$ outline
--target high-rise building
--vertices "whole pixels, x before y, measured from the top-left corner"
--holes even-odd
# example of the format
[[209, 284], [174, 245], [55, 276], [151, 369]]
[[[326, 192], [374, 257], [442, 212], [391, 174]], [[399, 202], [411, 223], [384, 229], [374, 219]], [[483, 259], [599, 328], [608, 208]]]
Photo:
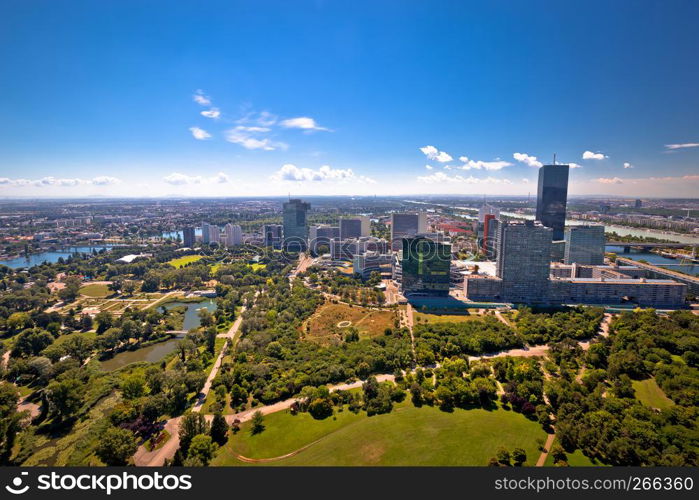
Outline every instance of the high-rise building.
[[340, 228], [336, 226], [322, 225], [318, 225], [309, 227], [309, 249], [315, 254], [317, 254], [321, 246], [325, 246], [330, 247], [330, 241], [334, 239], [339, 239], [340, 235]]
[[402, 274], [401, 291], [406, 296], [413, 294], [443, 296], [448, 295], [450, 286], [451, 244], [442, 243], [423, 237], [407, 237], [402, 239], [402, 251], [401, 268]]
[[497, 218], [495, 214], [487, 214], [484, 216], [483, 227], [483, 235], [481, 245], [482, 253], [487, 254], [490, 242], [492, 238], [492, 234], [490, 232], [491, 221]]
[[544, 226], [553, 229], [552, 236], [553, 240], [562, 240], [564, 236], [564, 232], [566, 213], [567, 195], [569, 171], [569, 165], [553, 164], [555, 165], [544, 165], [539, 170], [536, 215], [536, 220], [541, 222]]
[[201, 225], [202, 233], [202, 243], [204, 244], [208, 244], [211, 242], [210, 237], [210, 224], [207, 222], [202, 222], [202, 227]]
[[340, 239], [358, 238], [368, 236], [370, 235], [370, 219], [366, 216], [355, 216], [351, 217], [344, 217], [339, 220]]
[[307, 212], [310, 208], [310, 204], [299, 199], [291, 199], [283, 204], [284, 248], [288, 250], [297, 251], [303, 251], [307, 249], [308, 235]]
[[426, 213], [421, 212], [419, 213], [395, 213], [391, 215], [391, 246], [392, 250], [397, 251], [402, 248], [402, 238], [413, 237], [420, 233], [427, 233], [427, 228]]
[[642, 208], [642, 200], [638, 199], [636, 199], [634, 204], [635, 208]]
[[183, 228], [183, 243], [184, 247], [188, 247], [190, 248], [194, 247], [196, 241], [195, 234], [195, 228], [190, 226]]
[[580, 226], [571, 226], [565, 229], [565, 253], [564, 260], [565, 264], [594, 265], [604, 265], [604, 255], [605, 237], [604, 226], [598, 225], [582, 225]]
[[263, 245], [266, 247], [280, 248], [282, 240], [282, 225], [276, 224], [268, 224], [263, 226]]
[[504, 300], [517, 303], [529, 303], [546, 302], [548, 295], [552, 238], [552, 229], [534, 221], [514, 222], [508, 222], [500, 221], [498, 225], [497, 247], [496, 276], [502, 280], [502, 295]]
[[478, 219], [479, 223], [484, 223], [487, 215], [491, 215], [498, 220], [500, 217], [500, 209], [491, 205], [484, 203], [479, 210]]
[[243, 242], [242, 234], [242, 230], [240, 226], [229, 223], [224, 227], [224, 241], [223, 241], [226, 246], [232, 246], [241, 245]]

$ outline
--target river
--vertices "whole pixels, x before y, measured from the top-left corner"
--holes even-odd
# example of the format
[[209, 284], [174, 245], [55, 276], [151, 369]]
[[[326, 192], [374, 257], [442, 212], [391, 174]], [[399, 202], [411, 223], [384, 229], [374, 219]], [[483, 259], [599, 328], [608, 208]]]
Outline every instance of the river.
[[661, 267], [695, 276], [699, 274], [699, 264], [695, 264], [690, 262], [683, 262], [680, 260], [660, 255], [647, 251], [637, 250], [632, 248], [630, 253], [623, 253], [623, 247], [608, 246], [604, 249], [608, 252], [616, 253], [618, 256], [638, 261], [643, 260], [651, 264]]

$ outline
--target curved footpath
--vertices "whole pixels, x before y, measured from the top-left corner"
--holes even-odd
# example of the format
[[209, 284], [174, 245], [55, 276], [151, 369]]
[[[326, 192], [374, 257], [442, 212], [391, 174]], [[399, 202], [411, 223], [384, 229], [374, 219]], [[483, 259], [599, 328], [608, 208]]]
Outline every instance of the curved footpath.
[[[162, 466], [166, 459], [172, 459], [179, 447], [179, 423], [181, 416], [166, 421], [165, 428], [171, 436], [162, 447], [154, 451], [148, 451], [142, 444], [138, 449], [133, 458], [136, 466]], [[265, 415], [288, 409], [299, 398], [291, 398], [273, 404], [250, 409], [231, 415], [224, 416], [229, 426], [236, 420], [242, 423], [251, 419], [253, 414], [258, 411]], [[548, 351], [548, 344], [520, 349], [515, 349], [479, 356], [470, 356], [469, 360], [488, 359], [507, 356], [524, 357], [544, 356]], [[222, 359], [222, 350], [214, 365], [205, 385], [192, 411], [200, 412], [210, 389], [211, 383], [218, 372]], [[227, 333], [219, 336], [227, 338], [227, 343], [234, 341], [242, 320], [242, 311]], [[365, 381], [356, 381], [351, 383], [346, 383], [330, 386], [329, 391], [347, 390], [360, 388]], [[612, 314], [606, 314], [599, 328], [599, 335], [605, 337], [609, 336], [609, 324], [612, 318]], [[543, 465], [553, 442], [554, 434], [548, 436], [545, 446], [546, 452], [542, 454], [537, 462], [537, 466]], [[379, 382], [396, 380], [393, 374], [375, 375]], [[579, 342], [584, 350], [588, 350], [591, 340]], [[300, 449], [290, 453], [297, 453], [303, 450]], [[206, 415], [207, 419], [214, 418], [210, 415]], [[315, 443], [310, 443], [307, 447]]]

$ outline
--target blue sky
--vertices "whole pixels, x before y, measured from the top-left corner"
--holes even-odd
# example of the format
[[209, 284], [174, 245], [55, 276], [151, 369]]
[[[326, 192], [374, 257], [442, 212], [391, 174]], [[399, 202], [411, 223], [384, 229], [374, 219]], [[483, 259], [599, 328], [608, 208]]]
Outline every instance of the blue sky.
[[571, 193], [652, 196], [699, 196], [699, 67], [697, 63], [699, 3], [694, 1], [539, 2], [535, 1], [253, 1], [60, 1], [6, 0], [0, 6], [0, 196], [157, 195], [398, 194], [402, 193], [524, 194], [535, 191], [536, 166], [553, 158], [577, 164], [571, 175]]

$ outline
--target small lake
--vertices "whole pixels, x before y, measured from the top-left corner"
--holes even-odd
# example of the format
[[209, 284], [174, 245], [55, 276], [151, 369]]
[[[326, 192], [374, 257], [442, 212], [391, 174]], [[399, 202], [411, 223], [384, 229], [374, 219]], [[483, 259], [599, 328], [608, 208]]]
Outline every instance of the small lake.
[[159, 307], [164, 307], [169, 310], [180, 306], [184, 306], [187, 308], [184, 316], [183, 330], [189, 330], [200, 326], [200, 322], [198, 314], [199, 309], [204, 308], [212, 313], [216, 310], [217, 306], [214, 299], [207, 299], [200, 302], [170, 302]]
[[[132, 351], [124, 351], [117, 354], [112, 358], [101, 362], [102, 368], [107, 371], [113, 371], [132, 363], [141, 362], [157, 362], [161, 360], [176, 349], [177, 345], [185, 336], [185, 334], [179, 334], [174, 338]], [[217, 306], [213, 299], [207, 299], [200, 302], [172, 302], [162, 305], [167, 309], [172, 309], [179, 306], [184, 306], [187, 308], [184, 319], [183, 329], [188, 330], [192, 328], [196, 328], [200, 326], [200, 321], [198, 315], [198, 309], [205, 308], [211, 312], [215, 311]]]
[[106, 371], [113, 371], [135, 362], [158, 362], [168, 354], [174, 351], [177, 345], [186, 334], [180, 334], [174, 338], [132, 351], [122, 351], [111, 358], [101, 362], [102, 369]]
[[84, 254], [91, 254], [93, 250], [98, 252], [101, 250], [111, 250], [110, 246], [98, 246], [96, 247], [82, 246], [71, 247], [61, 250], [40, 252], [42, 253], [31, 254], [27, 257], [23, 256], [7, 260], [0, 260], [0, 265], [4, 265], [13, 269], [24, 268], [29, 268], [34, 266], [43, 264], [44, 262], [51, 263], [56, 263], [61, 257], [65, 259], [77, 253]]

